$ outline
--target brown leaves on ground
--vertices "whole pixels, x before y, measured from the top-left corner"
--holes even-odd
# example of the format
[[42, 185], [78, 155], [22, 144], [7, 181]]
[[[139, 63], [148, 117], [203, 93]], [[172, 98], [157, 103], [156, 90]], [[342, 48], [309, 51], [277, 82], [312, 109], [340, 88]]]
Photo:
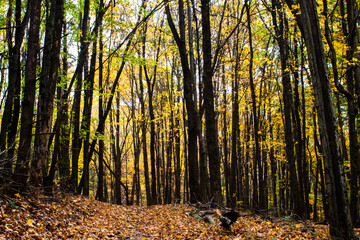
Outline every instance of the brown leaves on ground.
[[213, 218], [217, 224], [210, 224], [198, 219], [195, 215], [187, 214], [196, 210], [186, 205], [160, 205], [148, 207], [140, 206], [122, 206], [99, 202], [85, 197], [62, 195], [50, 198], [45, 196], [33, 197], [16, 195], [15, 197], [0, 196], [0, 239], [66, 239], [70, 238], [79, 239], [327, 239], [327, 227], [311, 223], [293, 222], [289, 220], [275, 220], [271, 221], [263, 220], [257, 216], [240, 217], [237, 222], [232, 225], [230, 231], [218, 226], [219, 221], [214, 214]]

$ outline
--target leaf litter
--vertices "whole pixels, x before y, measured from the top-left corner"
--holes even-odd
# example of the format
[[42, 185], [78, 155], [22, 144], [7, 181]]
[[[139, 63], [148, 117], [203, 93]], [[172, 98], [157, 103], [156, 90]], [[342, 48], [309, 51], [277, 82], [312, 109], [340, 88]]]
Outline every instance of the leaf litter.
[[282, 218], [268, 220], [256, 215], [251, 215], [238, 218], [237, 222], [232, 225], [230, 229], [225, 229], [219, 226], [219, 219], [214, 215], [215, 224], [210, 224], [187, 213], [198, 211], [193, 207], [185, 204], [145, 206], [124, 206], [101, 202], [82, 196], [75, 196], [59, 193], [51, 197], [36, 194], [22, 196], [18, 195], [11, 197], [0, 194], [0, 239], [125, 239], [254, 239], [328, 239], [328, 227], [324, 225], [318, 225], [312, 222], [303, 222]]

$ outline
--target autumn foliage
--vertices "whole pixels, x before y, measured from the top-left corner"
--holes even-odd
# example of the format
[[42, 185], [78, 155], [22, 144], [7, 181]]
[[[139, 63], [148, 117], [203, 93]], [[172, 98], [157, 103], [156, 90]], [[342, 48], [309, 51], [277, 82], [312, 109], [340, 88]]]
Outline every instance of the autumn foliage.
[[[355, 239], [354, 228], [360, 227], [360, 137], [360, 56], [359, 3], [354, 0], [222, 0], [218, 1], [204, 0], [9, 0], [0, 2], [0, 81], [0, 159], [1, 233], [6, 238], [111, 238], [270, 238], [325, 238], [326, 228], [305, 221], [328, 224], [331, 237], [338, 239]], [[208, 224], [196, 218], [198, 210], [181, 204], [193, 204], [199, 202], [251, 212], [252, 216], [226, 217], [222, 224], [228, 231], [219, 226], [219, 218], [214, 216], [216, 223]], [[87, 197], [62, 196], [58, 191]], [[29, 196], [29, 191], [34, 191], [38, 198]]]
[[0, 239], [67, 239], [71, 238], [76, 239], [328, 239], [328, 227], [324, 225], [319, 225], [309, 221], [294, 220], [290, 217], [274, 218], [264, 215], [248, 215], [238, 218], [237, 222], [232, 225], [230, 229], [225, 229], [219, 226], [220, 222], [217, 217], [213, 216], [216, 224], [211, 224], [199, 219], [197, 215], [198, 209], [189, 205], [181, 204], [158, 205], [152, 206], [122, 206], [96, 201], [87, 197], [58, 194], [51, 197], [30, 195], [10, 197], [1, 195], [0, 204]]

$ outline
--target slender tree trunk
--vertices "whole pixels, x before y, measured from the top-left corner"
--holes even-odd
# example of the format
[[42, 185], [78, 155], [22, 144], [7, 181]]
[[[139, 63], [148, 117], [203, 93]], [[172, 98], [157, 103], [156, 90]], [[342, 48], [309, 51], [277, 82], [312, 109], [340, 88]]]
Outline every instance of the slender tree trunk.
[[229, 189], [230, 175], [230, 167], [228, 155], [229, 155], [228, 143], [227, 122], [228, 124], [227, 117], [227, 103], [228, 105], [227, 97], [225, 69], [224, 63], [222, 66], [222, 77], [221, 75], [223, 88], [222, 90], [223, 92], [223, 100], [222, 104], [223, 114], [222, 112], [223, 118], [223, 126], [222, 130], [223, 140], [223, 161], [224, 169], [225, 187], [226, 195], [225, 193], [226, 199], [226, 204], [229, 205], [230, 197]]
[[169, 122], [170, 122], [168, 138], [167, 144], [167, 148], [166, 150], [167, 154], [166, 179], [166, 189], [165, 194], [166, 192], [165, 204], [170, 204], [172, 201], [172, 170], [173, 152], [174, 132], [174, 115], [172, 103], [172, 97], [170, 97], [169, 102], [170, 100], [171, 107], [170, 112], [171, 110], [170, 117]]
[[[103, 18], [104, 17], [100, 16], [100, 20], [99, 28], [100, 26], [99, 48], [99, 69], [98, 86], [100, 90], [99, 92], [98, 115], [100, 120], [103, 116], [103, 33], [102, 29], [103, 30], [102, 26]], [[105, 146], [104, 141], [101, 139], [99, 140], [98, 161], [99, 168], [98, 175], [97, 195], [99, 201], [105, 201], [104, 194], [104, 168], [103, 164], [104, 158], [104, 152]], [[101, 11], [104, 6], [103, 0], [100, 0], [99, 8], [101, 9], [97, 11]], [[102, 129], [103, 131], [99, 133], [104, 135], [104, 129]]]
[[[280, 51], [280, 56], [282, 76], [283, 94], [283, 101], [284, 105], [283, 110], [285, 123], [284, 121], [285, 142], [286, 146], [285, 145], [286, 158], [289, 165], [290, 178], [291, 200], [292, 204], [294, 204], [295, 213], [301, 216], [303, 213], [303, 209], [301, 208], [301, 204], [303, 201], [303, 196], [300, 194], [299, 189], [298, 178], [296, 172], [296, 165], [295, 160], [294, 147], [292, 125], [293, 120], [291, 117], [291, 111], [293, 104], [291, 83], [289, 67], [288, 68], [289, 51], [287, 35], [288, 30], [287, 28], [287, 24], [284, 19], [285, 17], [283, 13], [284, 11], [279, 1], [273, 1], [272, 4], [273, 7], [272, 12], [273, 18], [273, 22], [275, 29], [276, 39], [278, 43]], [[299, 165], [297, 169], [302, 169]]]
[[[358, 137], [358, 131], [356, 123], [357, 119], [359, 104], [357, 107], [355, 102], [359, 100], [359, 95], [360, 75], [360, 69], [359, 64], [353, 64], [354, 59], [360, 59], [358, 51], [359, 41], [358, 29], [356, 25], [356, 21], [358, 10], [356, 10], [356, 5], [354, 0], [348, 0], [346, 3], [346, 14], [345, 11], [345, 6], [344, 1], [340, 1], [340, 11], [342, 19], [343, 34], [344, 34], [347, 47], [346, 58], [350, 64], [348, 64], [346, 74], [347, 93], [346, 95], [348, 103], [348, 109], [349, 141], [351, 173], [350, 180], [350, 210], [351, 216], [354, 226], [358, 226], [360, 224], [359, 217], [359, 201], [358, 197], [360, 172], [360, 157]], [[327, 8], [327, 1], [324, 0], [324, 4]], [[330, 30], [328, 30], [328, 34], [330, 34]]]
[[[325, 187], [325, 183], [323, 167], [322, 159], [318, 156], [322, 155], [322, 152], [320, 144], [318, 139], [317, 128], [318, 130], [317, 125], [315, 113], [315, 108], [314, 110], [313, 119], [314, 127], [314, 131], [313, 129], [314, 135], [314, 139], [315, 151], [317, 163], [317, 167], [319, 168], [320, 180], [320, 184], [322, 199], [323, 209], [324, 211], [325, 219], [328, 219], [329, 217], [329, 210], [328, 199]], [[319, 155], [318, 153], [319, 151]]]
[[[83, 191], [83, 195], [88, 196], [90, 191], [89, 184], [89, 166], [91, 159], [89, 155], [90, 147], [90, 142], [91, 118], [93, 99], [93, 90], [95, 75], [96, 66], [97, 50], [97, 39], [93, 43], [91, 59], [90, 60], [90, 72], [85, 71], [84, 87], [85, 89], [83, 114], [81, 126], [81, 132], [86, 134], [85, 138], [83, 141], [83, 162], [84, 166], [83, 169], [83, 173], [79, 187], [78, 192], [79, 194], [82, 188]], [[103, 135], [104, 131], [104, 124], [99, 129], [98, 133]], [[95, 32], [95, 39], [98, 35], [98, 29]], [[101, 117], [103, 114], [101, 111]]]
[[[156, 156], [155, 147], [156, 141], [155, 136], [156, 138], [155, 123], [155, 116], [153, 103], [154, 87], [156, 81], [157, 69], [157, 65], [155, 65], [151, 78], [148, 74], [147, 68], [145, 65], [144, 68], [145, 76], [147, 84], [148, 102], [150, 122], [150, 151], [151, 173], [151, 185], [152, 203], [157, 204], [158, 199], [157, 194], [161, 194], [157, 190], [157, 181], [161, 180], [157, 177], [156, 170], [161, 170], [158, 168], [156, 168]], [[161, 40], [161, 34], [160, 34], [158, 42], [156, 54], [155, 58], [155, 62], [157, 62], [159, 57]], [[143, 49], [142, 52], [144, 60], [145, 58], [146, 36], [146, 30], [143, 37]]]
[[[57, 99], [59, 99], [57, 111], [57, 118], [59, 122], [59, 132], [57, 135], [57, 141], [55, 140], [55, 148], [59, 148], [59, 153], [57, 158], [59, 170], [60, 182], [60, 188], [63, 190], [67, 190], [69, 186], [67, 185], [70, 177], [70, 160], [69, 156], [70, 136], [70, 132], [68, 126], [69, 115], [68, 114], [68, 99], [63, 99], [64, 91], [67, 87], [67, 83], [65, 82], [64, 90], [61, 86], [57, 86]], [[59, 83], [63, 84], [62, 79], [64, 77], [67, 81], [68, 66], [67, 55], [68, 51], [67, 48], [66, 27], [66, 23], [64, 23], [63, 28], [63, 32], [64, 36], [63, 41], [63, 48], [64, 56], [62, 60], [62, 77], [59, 77]]]
[[[294, 78], [294, 89], [293, 93], [294, 97], [293, 112], [294, 123], [293, 127], [295, 146], [295, 154], [296, 158], [298, 179], [299, 185], [298, 189], [300, 198], [298, 201], [298, 207], [300, 212], [305, 218], [309, 219], [309, 180], [308, 182], [309, 177], [308, 175], [306, 159], [303, 142], [306, 140], [301, 137], [303, 136], [301, 119], [300, 116], [301, 111], [300, 107], [299, 82], [299, 73], [297, 69], [300, 69], [298, 63], [297, 59], [298, 49], [298, 44], [297, 37], [295, 34], [294, 39], [294, 53], [296, 58], [295, 69], [293, 74]], [[294, 30], [297, 32], [297, 29]]]
[[149, 170], [148, 163], [147, 144], [147, 140], [146, 136], [147, 130], [146, 122], [145, 105], [144, 96], [143, 79], [142, 75], [143, 75], [142, 67], [140, 67], [139, 72], [139, 86], [140, 90], [139, 97], [141, 108], [142, 119], [141, 126], [142, 135], [141, 139], [143, 152], [143, 161], [144, 165], [145, 185], [147, 204], [148, 205], [152, 205], [153, 203], [150, 185]]
[[229, 205], [235, 208], [236, 204], [236, 197], [243, 193], [236, 193], [236, 189], [237, 183], [236, 179], [241, 176], [237, 176], [237, 169], [243, 166], [238, 166], [238, 158], [240, 155], [238, 152], [239, 148], [238, 144], [239, 140], [239, 94], [239, 74], [238, 74], [240, 62], [239, 54], [238, 49], [238, 40], [235, 43], [235, 54], [236, 60], [234, 70], [234, 81], [232, 84], [232, 124], [231, 147], [231, 162], [230, 169], [229, 192]]
[[254, 152], [253, 169], [253, 195], [252, 204], [253, 208], [258, 209], [260, 208], [259, 203], [259, 196], [258, 181], [259, 175], [258, 177], [258, 172], [260, 165], [260, 155], [259, 132], [259, 122], [257, 112], [255, 86], [253, 76], [253, 58], [254, 53], [253, 49], [252, 40], [251, 21], [250, 14], [250, 8], [249, 3], [246, 3], [246, 7], [248, 27], [249, 43], [250, 47], [249, 74], [250, 87], [251, 93], [252, 108], [254, 131], [253, 129], [254, 134], [255, 146]]
[[245, 130], [244, 137], [245, 141], [244, 146], [245, 159], [244, 163], [245, 167], [244, 187], [244, 191], [242, 196], [241, 199], [246, 205], [250, 206], [251, 202], [250, 191], [251, 191], [250, 186], [250, 173], [249, 175], [251, 163], [250, 162], [250, 144], [251, 124], [251, 114], [246, 104], [244, 113], [245, 123]]
[[[277, 163], [275, 157], [275, 150], [273, 144], [271, 147], [270, 145], [269, 156], [271, 172], [271, 177], [272, 197], [273, 206], [276, 210], [278, 208], [277, 189]], [[274, 141], [273, 130], [273, 126], [271, 110], [269, 109], [268, 113], [269, 127], [269, 132], [270, 142]], [[276, 216], [278, 213], [278, 211], [276, 211]]]
[[[21, 69], [20, 67], [21, 63], [20, 52], [25, 33], [25, 29], [28, 24], [30, 13], [29, 8], [31, 1], [28, 1], [26, 11], [22, 21], [21, 19], [22, 7], [21, 0], [16, 0], [15, 15], [15, 22], [16, 26], [15, 33], [15, 43], [12, 42], [13, 38], [11, 29], [12, 5], [11, 0], [9, 0], [9, 7], [7, 15], [7, 22], [6, 24], [8, 28], [6, 32], [6, 38], [8, 41], [8, 82], [6, 99], [1, 120], [0, 139], [0, 153], [1, 151], [0, 159], [1, 165], [4, 164], [4, 170], [0, 172], [0, 183], [10, 182], [10, 178], [12, 173], [13, 163], [13, 157], [15, 149], [15, 135], [16, 137], [20, 108], [20, 97], [21, 75]], [[3, 152], [8, 148], [8, 153]]]
[[[181, 149], [180, 122], [180, 109], [179, 109], [175, 111], [174, 127], [175, 129], [174, 134], [175, 142], [174, 151], [175, 157], [174, 155], [175, 167], [175, 171], [174, 175], [175, 179], [175, 195], [174, 197], [175, 203], [181, 201], [181, 153]], [[176, 103], [180, 102], [180, 97], [176, 95], [174, 99]], [[177, 83], [177, 91], [180, 91], [180, 83]]]
[[80, 152], [82, 145], [82, 141], [80, 137], [80, 113], [81, 95], [81, 91], [83, 83], [83, 73], [84, 63], [86, 58], [87, 52], [86, 43], [87, 35], [89, 12], [90, 3], [89, 0], [84, 0], [84, 14], [82, 19], [82, 23], [80, 27], [81, 31], [81, 36], [80, 40], [81, 44], [80, 49], [78, 56], [78, 69], [76, 78], [77, 80], [75, 90], [73, 106], [72, 113], [72, 122], [73, 126], [72, 137], [72, 172], [70, 182], [72, 191], [77, 193], [78, 181], [78, 164]]

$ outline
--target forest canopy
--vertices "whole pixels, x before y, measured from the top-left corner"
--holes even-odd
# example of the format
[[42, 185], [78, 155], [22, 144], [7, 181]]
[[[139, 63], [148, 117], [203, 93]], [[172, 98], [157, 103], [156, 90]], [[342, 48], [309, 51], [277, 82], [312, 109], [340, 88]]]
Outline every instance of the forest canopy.
[[67, 1], [63, 0], [9, 0], [1, 2], [0, 31], [0, 189], [11, 194], [22, 193], [34, 188], [51, 195], [54, 190], [89, 196], [101, 201], [119, 204], [138, 205], [197, 202], [218, 204], [234, 208], [255, 211], [270, 211], [277, 216], [291, 213], [302, 218], [329, 223], [331, 235], [343, 239], [354, 239], [353, 226], [359, 226], [359, 200], [360, 161], [359, 144], [360, 48], [359, 44], [360, 6], [356, 0], [299, 0], [223, 0], [219, 1], [201, 0], [156, 1], [92, 0]]

